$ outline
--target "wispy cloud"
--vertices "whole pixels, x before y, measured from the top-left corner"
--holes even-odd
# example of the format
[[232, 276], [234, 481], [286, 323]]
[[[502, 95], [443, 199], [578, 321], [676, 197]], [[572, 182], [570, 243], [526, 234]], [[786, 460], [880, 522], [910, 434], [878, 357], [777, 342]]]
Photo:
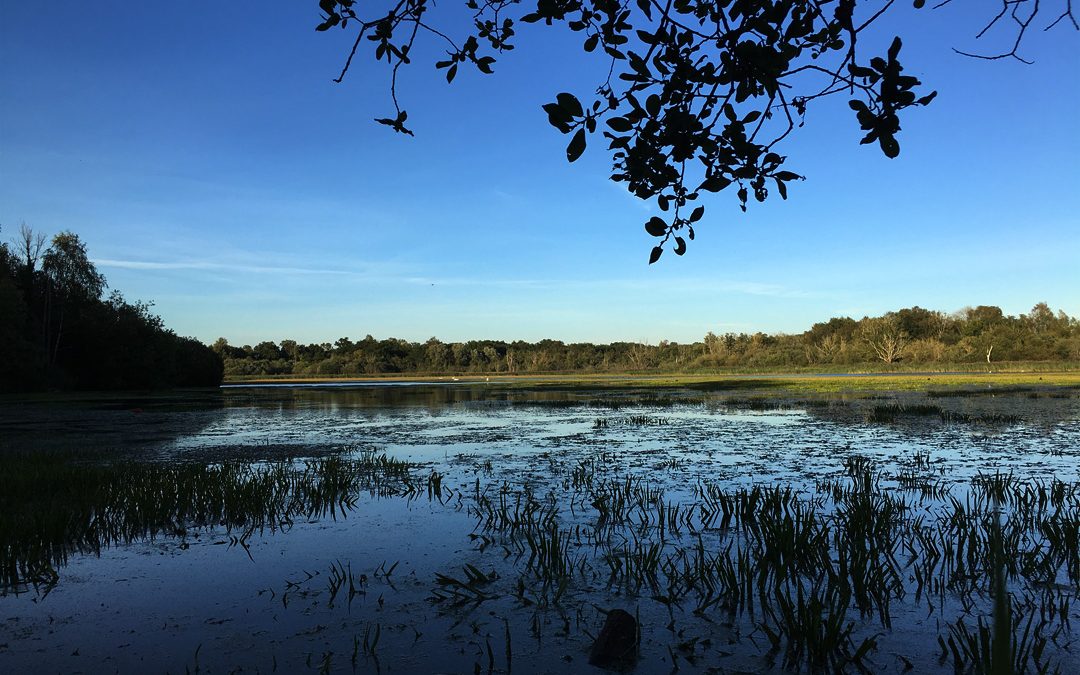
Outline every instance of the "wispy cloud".
[[253, 264], [249, 262], [237, 262], [201, 260], [157, 260], [98, 258], [91, 260], [98, 267], [145, 271], [183, 271], [223, 273], [232, 273], [244, 275], [269, 275], [278, 276], [351, 278], [364, 281], [407, 283], [430, 283], [431, 279], [403, 274], [399, 270], [383, 264], [361, 263], [347, 269], [339, 267], [289, 264]]
[[630, 291], [699, 292], [726, 293], [787, 298], [804, 298], [821, 297], [820, 293], [786, 287], [781, 285], [749, 281], [682, 278], [653, 280], [614, 279], [610, 280], [578, 279], [502, 279], [452, 278], [417, 278], [417, 282], [430, 282], [450, 286], [481, 286], [489, 288], [521, 288], [556, 291], [567, 290]]
[[197, 270], [230, 271], [245, 273], [252, 273], [320, 275], [346, 275], [351, 273], [342, 270], [296, 267], [222, 263], [203, 261], [158, 261], [103, 259], [95, 259], [91, 262], [101, 267], [140, 270]]
[[644, 279], [576, 279], [570, 278], [540, 279], [488, 278], [416, 273], [400, 267], [388, 268], [382, 265], [360, 264], [349, 268], [290, 264], [253, 264], [249, 262], [231, 262], [204, 260], [156, 260], [99, 258], [92, 261], [100, 267], [144, 271], [202, 271], [222, 274], [290, 276], [313, 278], [325, 277], [362, 283], [397, 284], [451, 288], [482, 288], [492, 290], [546, 291], [555, 293], [610, 292], [643, 292], [732, 294], [779, 298], [821, 298], [821, 293], [774, 284], [753, 281], [692, 278]]

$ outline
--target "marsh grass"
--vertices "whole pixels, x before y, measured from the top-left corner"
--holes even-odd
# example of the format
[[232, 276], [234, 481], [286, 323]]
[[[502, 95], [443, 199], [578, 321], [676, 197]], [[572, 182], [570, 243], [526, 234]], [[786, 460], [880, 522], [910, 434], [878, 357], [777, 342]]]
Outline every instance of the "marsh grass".
[[660, 426], [668, 425], [670, 421], [666, 418], [641, 414], [643, 415], [630, 415], [623, 417], [608, 418], [604, 417], [594, 419], [593, 426], [594, 429], [605, 429], [611, 426], [633, 426], [637, 427]]
[[[962, 672], [1056, 672], [1055, 653], [1073, 640], [1069, 616], [1072, 600], [1080, 590], [1080, 541], [1080, 485], [1053, 480], [1022, 480], [1011, 474], [980, 474], [965, 485], [943, 482], [928, 452], [903, 459], [892, 473], [862, 455], [847, 455], [841, 471], [805, 492], [790, 485], [727, 486], [717, 481], [699, 480], [691, 498], [671, 499], [662, 485], [642, 475], [613, 473], [609, 460], [587, 457], [543, 491], [531, 484], [474, 485], [468, 511], [476, 520], [475, 538], [485, 542], [481, 550], [501, 549], [520, 571], [509, 593], [521, 606], [566, 607], [588, 600], [598, 587], [632, 598], [650, 598], [672, 614], [683, 606], [705, 621], [727, 621], [765, 637], [765, 656], [788, 670], [818, 672], [873, 670], [880, 640], [890, 632], [899, 607], [921, 606], [938, 621], [942, 658]], [[457, 604], [481, 602], [499, 594], [499, 580], [466, 569], [466, 578], [438, 575], [436, 599]], [[760, 648], [743, 640], [741, 648], [753, 652]], [[916, 413], [932, 417], [938, 411], [927, 409]]]
[[401, 493], [409, 482], [412, 465], [372, 452], [356, 457], [341, 454], [317, 459], [217, 463], [129, 461], [108, 462], [84, 453], [7, 453], [0, 484], [0, 593], [19, 592], [29, 585], [51, 587], [59, 579], [58, 571], [74, 553], [98, 555], [111, 546], [168, 537], [185, 543], [189, 533], [219, 529], [229, 535], [231, 543], [244, 547], [251, 535], [289, 529], [297, 519], [339, 518], [356, 508], [359, 494], [386, 495]]

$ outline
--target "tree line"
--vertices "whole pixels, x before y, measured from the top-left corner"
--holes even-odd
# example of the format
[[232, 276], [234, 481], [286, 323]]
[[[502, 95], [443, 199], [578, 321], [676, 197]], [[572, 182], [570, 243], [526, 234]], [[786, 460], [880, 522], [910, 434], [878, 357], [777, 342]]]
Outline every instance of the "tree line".
[[90, 261], [85, 244], [73, 232], [64, 231], [51, 238], [24, 225], [11, 243], [0, 243], [0, 391], [28, 391], [44, 389], [146, 389], [191, 386], [216, 386], [222, 381], [223, 363], [218, 354], [196, 339], [177, 336], [151, 310], [151, 303], [127, 301], [117, 290], [106, 296], [107, 282]]
[[863, 318], [838, 317], [816, 324], [802, 334], [709, 333], [700, 341], [686, 344], [664, 341], [654, 345], [624, 341], [607, 344], [571, 343], [548, 339], [536, 342], [485, 340], [446, 343], [434, 337], [422, 343], [395, 338], [378, 340], [370, 335], [356, 342], [346, 336], [331, 343], [302, 344], [294, 340], [266, 341], [254, 345], [234, 346], [221, 337], [211, 347], [223, 359], [226, 375], [238, 377], [281, 376], [329, 377], [392, 374], [495, 374], [639, 372], [647, 371], [690, 372], [719, 368], [770, 369], [835, 368], [839, 370], [975, 364], [1023, 361], [1080, 362], [1080, 321], [1039, 302], [1026, 314], [1011, 317], [995, 306], [969, 307], [951, 314], [914, 307]]

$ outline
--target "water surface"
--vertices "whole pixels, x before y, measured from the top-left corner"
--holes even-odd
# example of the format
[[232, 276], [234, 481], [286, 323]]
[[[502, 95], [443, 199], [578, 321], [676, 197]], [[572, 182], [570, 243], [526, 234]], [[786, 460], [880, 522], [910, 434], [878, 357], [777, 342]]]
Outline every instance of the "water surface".
[[[94, 450], [102, 459], [174, 462], [265, 461], [375, 451], [414, 464], [417, 481], [437, 474], [445, 487], [435, 498], [418, 493], [409, 498], [362, 493], [346, 512], [251, 535], [240, 546], [225, 528], [206, 527], [108, 546], [99, 554], [71, 555], [47, 590], [27, 583], [0, 596], [0, 672], [180, 672], [198, 666], [204, 672], [258, 671], [389, 672], [562, 672], [586, 668], [589, 646], [603, 619], [597, 608], [626, 607], [643, 621], [639, 672], [667, 672], [675, 661], [683, 671], [735, 672], [780, 669], [778, 658], [744, 645], [766, 643], [751, 619], [693, 614], [694, 603], [673, 607], [661, 592], [606, 584], [601, 559], [586, 557], [592, 572], [577, 573], [556, 603], [533, 588], [524, 598], [513, 589], [530, 567], [506, 532], [484, 531], [476, 513], [476, 494], [534, 494], [553, 503], [563, 528], [596, 526], [585, 502], [576, 507], [571, 485], [575, 467], [590, 466], [606, 477], [635, 477], [661, 489], [670, 504], [691, 504], [703, 480], [732, 490], [741, 486], [789, 484], [809, 496], [820, 482], [843, 475], [846, 457], [866, 456], [894, 475], [913, 458], [928, 456], [935, 479], [964, 488], [974, 475], [999, 472], [1039, 481], [1080, 482], [1080, 399], [1033, 392], [929, 399], [921, 394], [814, 399], [739, 397], [682, 389], [520, 389], [415, 382], [406, 385], [341, 387], [247, 387], [157, 396], [94, 397], [47, 403], [0, 402], [0, 452]], [[923, 647], [938, 636], [939, 617], [898, 602], [897, 619], [884, 633], [873, 661], [877, 670], [952, 670]], [[491, 575], [489, 599], [475, 605], [439, 601], [438, 574], [461, 578], [467, 565]], [[330, 603], [329, 570], [339, 563], [365, 578], [361, 593]], [[725, 533], [665, 533], [665, 546], [723, 546]], [[1055, 651], [1065, 665], [1076, 668], [1077, 603], [1072, 604], [1072, 625]], [[900, 413], [881, 423], [882, 405]], [[1066, 596], [1078, 590], [1063, 577]]]

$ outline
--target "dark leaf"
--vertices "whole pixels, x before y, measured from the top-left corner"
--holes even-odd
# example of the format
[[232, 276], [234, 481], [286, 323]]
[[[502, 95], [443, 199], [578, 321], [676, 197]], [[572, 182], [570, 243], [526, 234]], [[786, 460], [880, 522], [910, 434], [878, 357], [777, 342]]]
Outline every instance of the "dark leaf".
[[699, 206], [694, 209], [688, 221], [692, 223], [699, 221], [703, 215], [705, 210], [704, 206]]
[[613, 117], [606, 120], [607, 125], [613, 130], [617, 132], [628, 132], [633, 128], [632, 124], [624, 117]]
[[894, 39], [889, 48], [888, 52], [889, 60], [891, 61], [895, 61], [898, 55], [902, 45], [901, 38], [898, 36], [894, 38]]
[[658, 245], [654, 247], [651, 251], [649, 259], [649, 263], [650, 265], [654, 263], [659, 260], [661, 256], [663, 251], [662, 247]]
[[879, 137], [879, 144], [884, 154], [890, 158], [895, 158], [899, 155], [900, 149], [899, 144], [893, 136], [884, 134]]
[[675, 239], [676, 245], [674, 251], [677, 255], [681, 256], [685, 253], [686, 249], [686, 242], [682, 237], [676, 236]]
[[453, 64], [455, 65], [450, 66], [446, 73], [446, 79], [448, 83], [452, 83], [453, 80], [456, 75], [457, 69], [457, 64]]
[[585, 130], [579, 128], [577, 132], [573, 137], [566, 150], [566, 157], [569, 162], [574, 162], [579, 158], [585, 149], [586, 145]]
[[716, 175], [706, 179], [699, 187], [700, 190], [704, 190], [712, 192], [718, 192], [724, 189], [730, 185], [732, 181], [721, 175]]
[[557, 103], [572, 117], [581, 117], [584, 113], [581, 103], [575, 96], [569, 93], [559, 93], [557, 96]]
[[650, 235], [656, 237], [662, 237], [667, 233], [668, 229], [667, 223], [661, 218], [654, 216], [646, 223], [645, 228]]
[[645, 108], [651, 117], [655, 117], [659, 114], [661, 107], [660, 97], [656, 94], [651, 94], [646, 101]]
[[542, 106], [543, 110], [548, 113], [549, 123], [558, 129], [563, 133], [568, 133], [570, 129], [569, 123], [570, 119], [564, 110], [556, 103], [550, 103]]

